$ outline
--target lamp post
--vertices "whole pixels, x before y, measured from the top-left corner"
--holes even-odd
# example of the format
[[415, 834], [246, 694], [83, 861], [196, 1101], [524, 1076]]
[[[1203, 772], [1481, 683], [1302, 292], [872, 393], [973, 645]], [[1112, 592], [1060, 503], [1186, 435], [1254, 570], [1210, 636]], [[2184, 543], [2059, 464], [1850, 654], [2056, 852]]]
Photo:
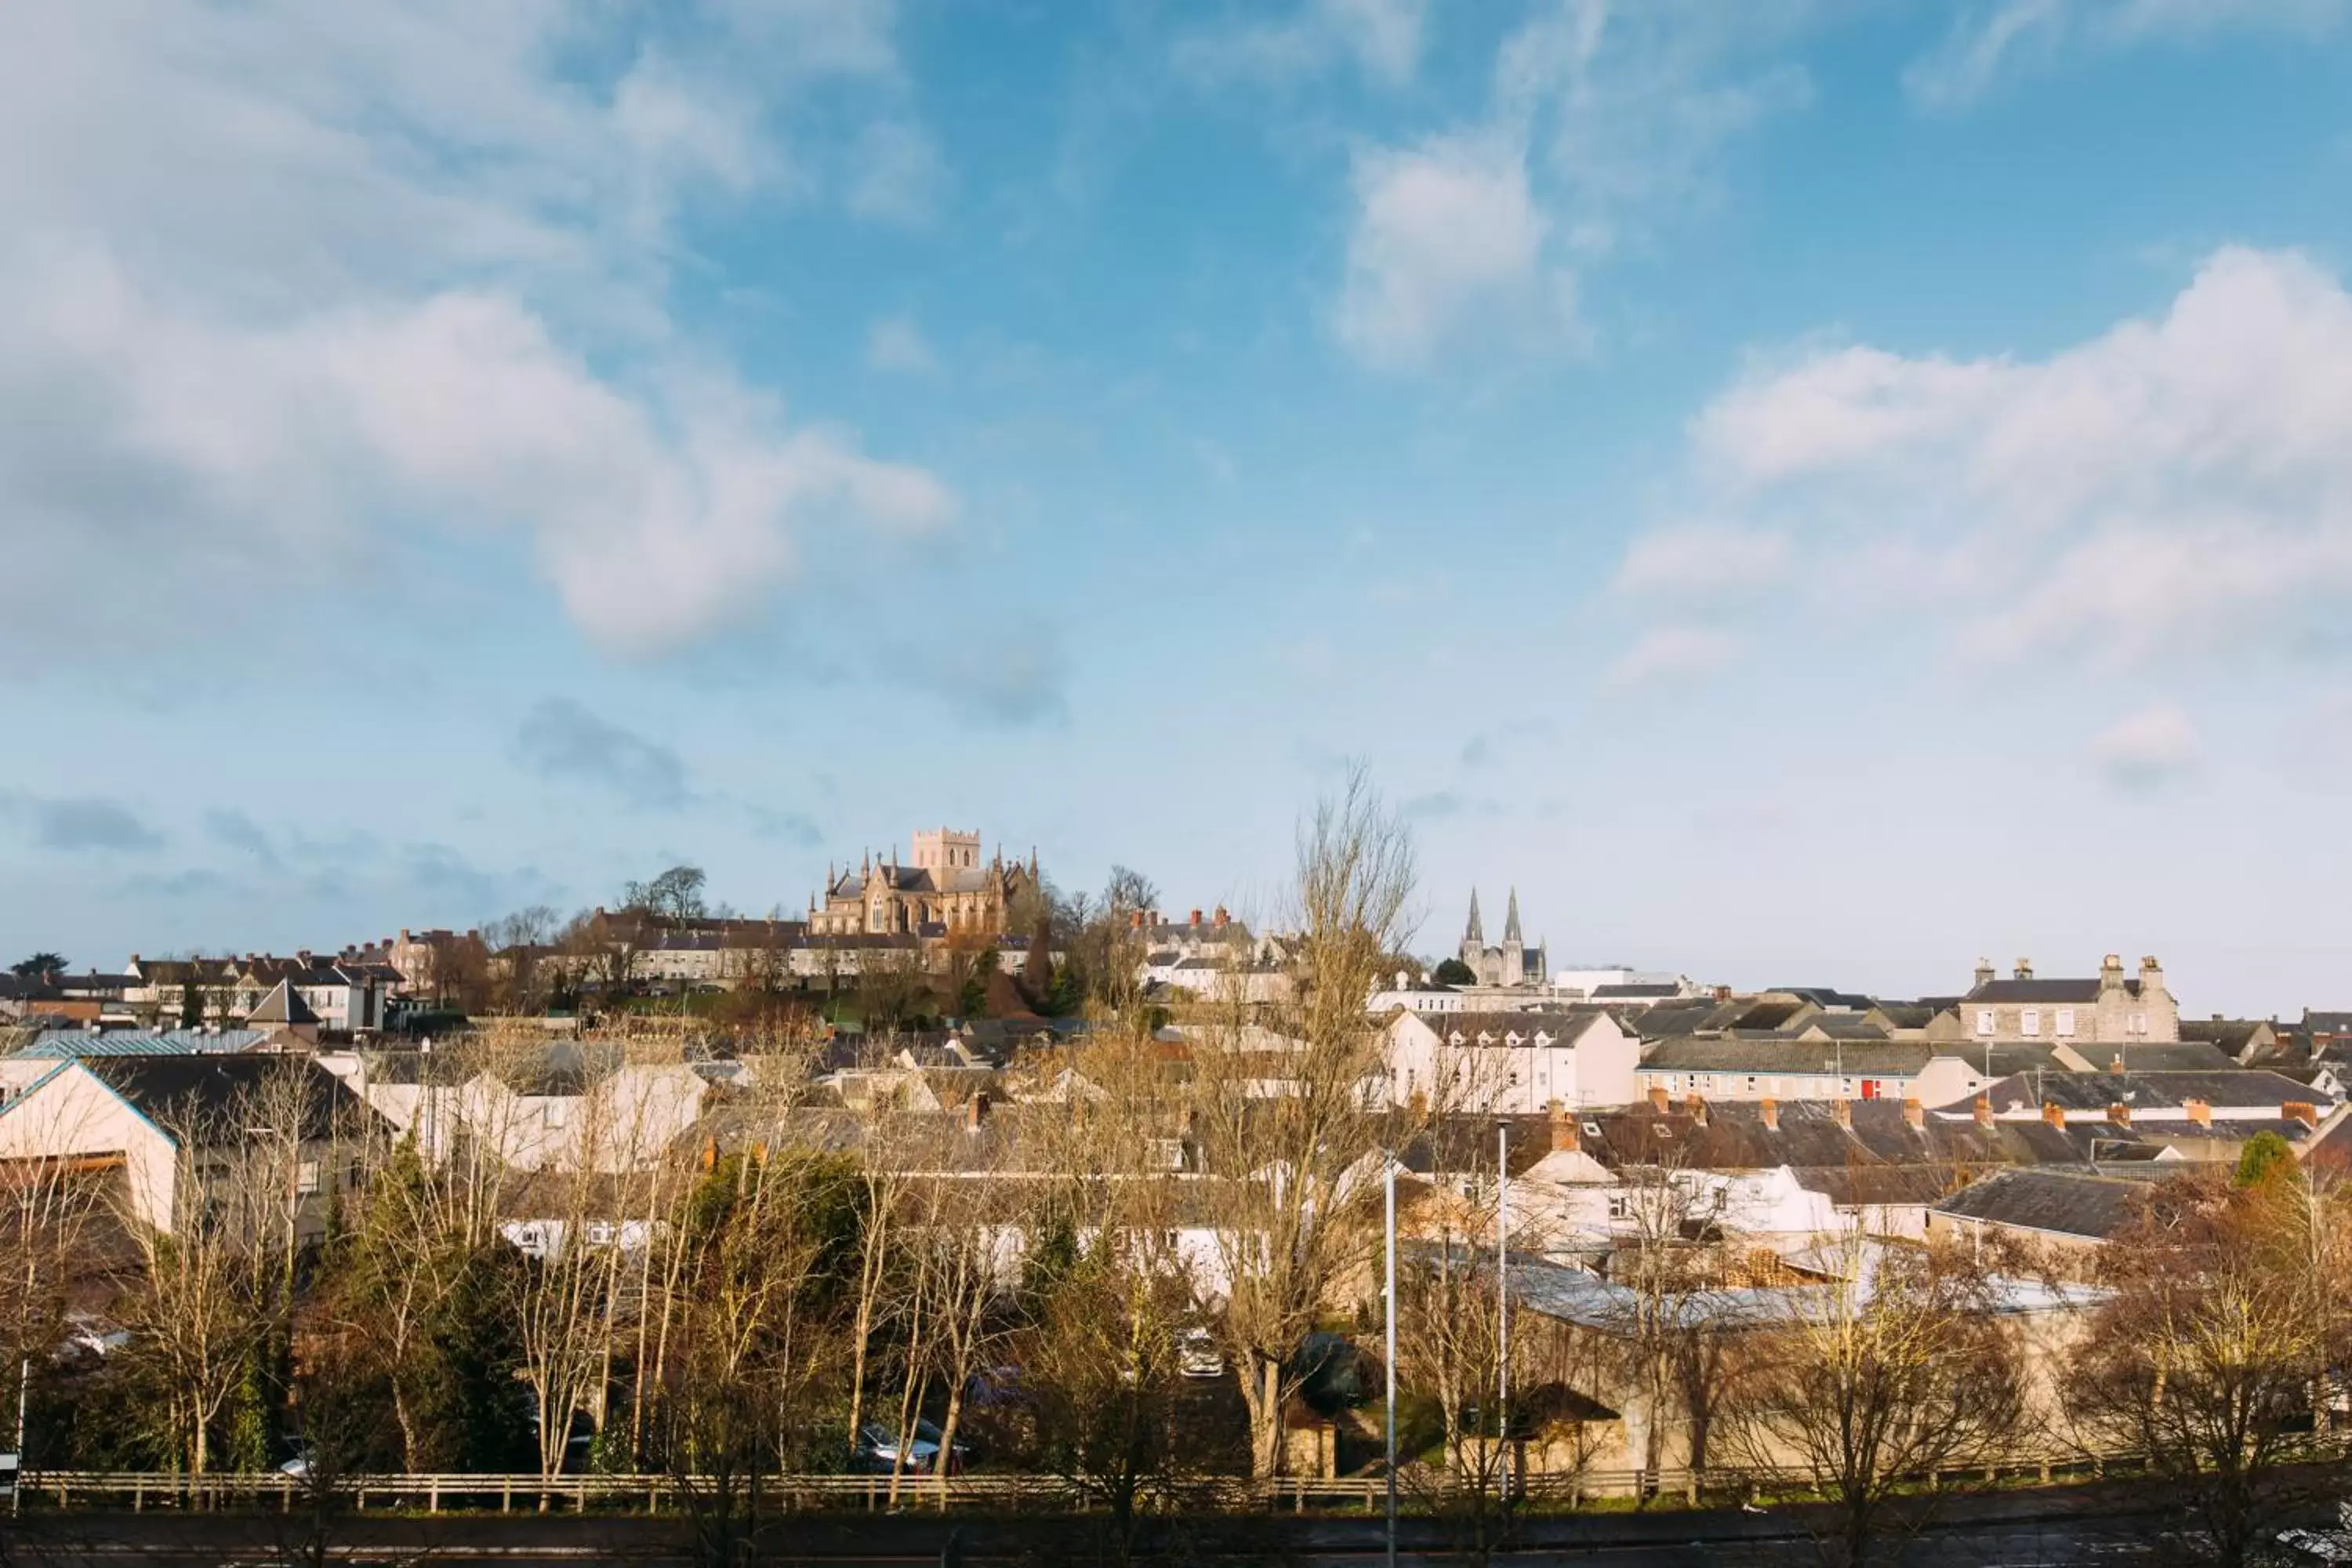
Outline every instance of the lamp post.
[[1397, 1359], [1397, 1237], [1395, 1188], [1396, 1160], [1392, 1152], [1383, 1151], [1384, 1231], [1384, 1263], [1386, 1554], [1388, 1568], [1396, 1568], [1397, 1485], [1396, 1364]]
[[1497, 1441], [1502, 1447], [1503, 1479], [1507, 1493], [1509, 1486], [1508, 1406], [1507, 1222], [1509, 1122], [1502, 1121], [1497, 1124], [1497, 1268], [1496, 1289], [1497, 1309]]

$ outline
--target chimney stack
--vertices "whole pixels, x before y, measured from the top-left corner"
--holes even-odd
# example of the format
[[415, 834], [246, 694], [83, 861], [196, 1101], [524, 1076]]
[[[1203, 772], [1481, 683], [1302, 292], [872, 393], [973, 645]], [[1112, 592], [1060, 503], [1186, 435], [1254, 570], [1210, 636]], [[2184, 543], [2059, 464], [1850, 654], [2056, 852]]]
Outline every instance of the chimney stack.
[[1221, 931], [1226, 928], [1230, 922], [1230, 913], [1224, 906], [1219, 905], [1214, 909], [1213, 921], [1214, 928]]
[[2156, 956], [2148, 955], [2141, 958], [2139, 973], [2140, 994], [2143, 1000], [2161, 990], [2163, 986], [2163, 976], [2160, 965]]
[[1144, 924], [1144, 912], [1140, 910], [1137, 910], [1130, 912], [1130, 930], [1141, 930]]
[[2301, 1121], [2307, 1127], [2316, 1128], [2318, 1120], [2317, 1106], [2309, 1102], [2286, 1102], [2282, 1107], [2282, 1120]]
[[1580, 1149], [1580, 1135], [1576, 1121], [1567, 1111], [1555, 1105], [1549, 1113], [1549, 1148], [1556, 1152], [1574, 1152]]
[[1975, 982], [1978, 986], [1989, 984], [1994, 980], [1996, 973], [1989, 959], [1980, 957], [1974, 972]]
[[2014, 966], [2013, 978], [2019, 981], [2030, 981], [2034, 977], [2031, 960], [2027, 957], [2020, 957]]
[[1669, 1104], [1668, 1091], [1662, 1086], [1653, 1085], [1648, 1091], [1648, 1098], [1654, 1113], [1663, 1115], [1666, 1113]]
[[2121, 1077], [2126, 1070], [2123, 1057], [2119, 1051], [2112, 1057], [2109, 1070], [2111, 1076]]
[[2127, 1127], [2131, 1125], [2131, 1110], [2129, 1106], [2121, 1102], [2112, 1102], [2108, 1108], [2107, 1114], [2110, 1122], [2119, 1127]]
[[1916, 1131], [1924, 1131], [1925, 1121], [1924, 1105], [1916, 1098], [1906, 1096], [1902, 1102], [1904, 1118], [1908, 1126]]
[[2189, 1121], [2200, 1127], [2210, 1130], [2211, 1123], [2211, 1108], [2209, 1101], [2200, 1099], [2189, 1099], [2183, 1102], [2183, 1110]]
[[1994, 1126], [1994, 1117], [1989, 1096], [1979, 1094], [1975, 1098], [1972, 1108], [1975, 1121], [1979, 1129], [1988, 1131]]
[[978, 1131], [989, 1112], [989, 1098], [986, 1090], [975, 1090], [967, 1105], [966, 1128], [968, 1131]]
[[1193, 907], [1190, 911], [1190, 925], [1194, 928], [1200, 927], [1202, 923], [1202, 910], [1197, 907]]
[[1780, 1108], [1777, 1099], [1766, 1098], [1759, 1102], [1759, 1119], [1766, 1131], [1778, 1131], [1780, 1123]]
[[1705, 1128], [1707, 1124], [1707, 1112], [1706, 1103], [1699, 1094], [1695, 1091], [1685, 1095], [1685, 1111], [1696, 1127]]
[[2100, 973], [2100, 990], [2104, 993], [2121, 989], [2123, 983], [2121, 960], [2118, 954], [2110, 953], [2104, 957]]
[[2063, 1107], [2054, 1101], [2045, 1101], [2042, 1110], [2042, 1120], [2051, 1126], [2063, 1129], [2066, 1124], [2066, 1114]]

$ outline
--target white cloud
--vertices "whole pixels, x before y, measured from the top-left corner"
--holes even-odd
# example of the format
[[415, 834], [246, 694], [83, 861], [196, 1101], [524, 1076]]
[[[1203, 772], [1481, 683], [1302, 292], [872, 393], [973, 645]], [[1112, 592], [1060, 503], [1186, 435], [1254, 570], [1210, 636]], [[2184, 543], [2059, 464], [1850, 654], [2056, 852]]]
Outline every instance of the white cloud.
[[1506, 39], [1496, 56], [1489, 100], [1480, 115], [1415, 142], [1361, 150], [1354, 161], [1352, 231], [1334, 321], [1340, 341], [1366, 363], [1389, 370], [1427, 364], [1458, 340], [1541, 350], [1573, 344], [1577, 277], [1570, 258], [1593, 258], [1622, 237], [1711, 200], [1719, 153], [1733, 138], [1811, 97], [1803, 71], [1771, 57], [1816, 11], [1811, 0], [1778, 0], [1733, 7], [1694, 0], [1556, 0]]
[[941, 367], [935, 351], [913, 316], [901, 314], [877, 319], [868, 331], [865, 354], [867, 368], [883, 373], [927, 377], [938, 374]]
[[[778, 402], [687, 341], [663, 298], [686, 211], [704, 200], [809, 188], [791, 157], [797, 87], [833, 76], [904, 116], [884, 8], [803, 5], [804, 17], [718, 4], [667, 53], [598, 33], [610, 18], [555, 7], [315, 8], [284, 0], [224, 8], [95, 0], [85, 5], [0, 10], [0, 285], [15, 304], [0, 319], [0, 542], [28, 567], [0, 579], [0, 603], [21, 625], [48, 615], [76, 574], [135, 552], [140, 582], [186, 590], [209, 576], [245, 589], [398, 545], [425, 529], [520, 529], [570, 614], [593, 637], [624, 649], [669, 647], [754, 608], [791, 576], [810, 530], [900, 531], [942, 525], [953, 500], [930, 475], [864, 457], [853, 434], [785, 424]], [[105, 605], [144, 616], [134, 582]], [[612, 58], [612, 76], [580, 75], [581, 59]]]
[[910, 228], [924, 228], [936, 220], [946, 195], [949, 172], [933, 142], [921, 126], [898, 118], [872, 121], [860, 133], [852, 153], [847, 198], [850, 212], [867, 220]]
[[1728, 513], [1785, 521], [1818, 562], [1864, 574], [1880, 593], [1965, 612], [1964, 647], [1988, 654], [2072, 649], [2111, 660], [2297, 636], [2323, 596], [2352, 586], [2352, 300], [2334, 279], [2297, 254], [2226, 249], [2212, 256], [2158, 319], [2127, 321], [2046, 360], [1914, 358], [1864, 346], [1822, 350], [1748, 374], [1703, 411], [1693, 435], [1714, 504]]
[[2053, 66], [2071, 53], [2113, 51], [2158, 41], [2180, 41], [2230, 29], [2256, 30], [2306, 37], [2324, 35], [2352, 16], [2352, 0], [1985, 0], [1964, 10], [1937, 45], [1906, 69], [1904, 86], [1916, 103], [1933, 110], [1954, 110], [1974, 102], [2000, 81]]
[[1346, 59], [1372, 79], [1393, 87], [1412, 81], [1423, 53], [1427, 0], [1305, 0], [1295, 12], [1271, 20], [1251, 9], [1243, 20], [1204, 27], [1178, 37], [1171, 52], [1178, 70], [1205, 85], [1282, 83], [1315, 75]]
[[1369, 364], [1390, 369], [1416, 367], [1457, 340], [1523, 332], [1557, 338], [1573, 315], [1570, 279], [1546, 268], [1543, 253], [1546, 222], [1530, 197], [1523, 154], [1501, 140], [1446, 138], [1404, 153], [1373, 149], [1359, 155], [1355, 174], [1359, 210], [1335, 322], [1340, 341]]
[[1790, 542], [1784, 533], [1715, 525], [1688, 525], [1660, 530], [1641, 535], [1630, 545], [1616, 578], [1617, 588], [1629, 593], [1686, 595], [1736, 596], [1771, 584], [1784, 576], [1790, 558]]
[[1716, 673], [1735, 663], [1743, 649], [1740, 640], [1729, 631], [1712, 626], [1670, 624], [1651, 627], [1604, 672], [1603, 684], [1622, 689], [1680, 683]]
[[2124, 789], [2145, 790], [2160, 786], [2194, 769], [2201, 752], [2195, 725], [2178, 707], [2159, 703], [2122, 719], [2096, 737], [2088, 750], [2089, 762], [2111, 784]]

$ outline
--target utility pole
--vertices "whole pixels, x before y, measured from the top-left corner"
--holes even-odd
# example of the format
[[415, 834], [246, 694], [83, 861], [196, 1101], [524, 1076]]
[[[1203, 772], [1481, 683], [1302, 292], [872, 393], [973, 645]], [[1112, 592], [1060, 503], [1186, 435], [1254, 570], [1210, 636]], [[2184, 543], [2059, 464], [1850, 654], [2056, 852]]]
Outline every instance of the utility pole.
[[1386, 1558], [1388, 1568], [1395, 1568], [1397, 1547], [1397, 1427], [1396, 1424], [1397, 1351], [1397, 1237], [1395, 1187], [1396, 1159], [1392, 1152], [1384, 1151], [1384, 1251], [1385, 1419], [1386, 1489]]
[[32, 1356], [31, 1333], [31, 1310], [37, 1284], [36, 1254], [32, 1232], [33, 1212], [33, 1186], [28, 1179], [22, 1194], [23, 1211], [19, 1241], [26, 1257], [25, 1294], [20, 1313], [20, 1375], [14, 1444], [15, 1472], [9, 1477], [11, 1515], [21, 1514], [25, 1473], [25, 1451], [27, 1426], [30, 1368]]
[[1511, 1484], [1508, 1426], [1509, 1347], [1507, 1279], [1507, 1219], [1509, 1123], [1498, 1121], [1497, 1206], [1497, 1369], [1498, 1389], [1496, 1435], [1501, 1449], [1504, 1484], [1507, 1493]]

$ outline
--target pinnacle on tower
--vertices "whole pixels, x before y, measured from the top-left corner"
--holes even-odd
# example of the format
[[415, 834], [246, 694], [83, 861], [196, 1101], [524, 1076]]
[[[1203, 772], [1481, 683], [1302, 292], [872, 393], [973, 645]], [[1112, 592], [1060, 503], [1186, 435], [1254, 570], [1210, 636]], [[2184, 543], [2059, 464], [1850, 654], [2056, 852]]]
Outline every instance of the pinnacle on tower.
[[1474, 886], [1471, 895], [1468, 918], [1464, 938], [1465, 944], [1484, 945], [1483, 929], [1476, 891]]
[[1523, 941], [1515, 886], [1509, 891], [1504, 941], [1507, 943], [1516, 943]]

